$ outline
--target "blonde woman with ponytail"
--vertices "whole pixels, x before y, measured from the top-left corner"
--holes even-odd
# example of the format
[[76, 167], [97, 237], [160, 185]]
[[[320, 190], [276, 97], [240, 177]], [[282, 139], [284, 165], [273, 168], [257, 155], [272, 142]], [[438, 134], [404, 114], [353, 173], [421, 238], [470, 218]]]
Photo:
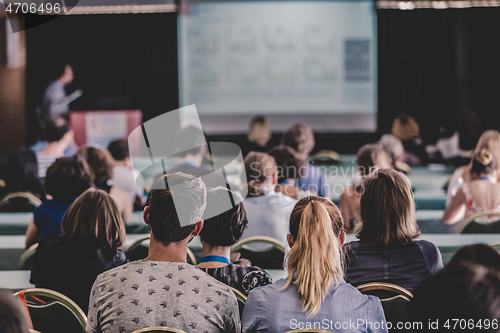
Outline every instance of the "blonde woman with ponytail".
[[[500, 185], [498, 184], [499, 170], [498, 161], [494, 153], [486, 149], [482, 149], [473, 155], [469, 166], [471, 180], [463, 184], [452, 198], [444, 213], [443, 220], [444, 224], [454, 224], [477, 213], [489, 211], [494, 212], [500, 212]], [[489, 222], [499, 219], [496, 217], [489, 218], [484, 217], [481, 222]]]
[[[496, 130], [487, 130], [482, 134], [477, 143], [474, 153], [478, 153], [484, 149], [491, 151], [495, 157], [498, 163], [500, 160], [500, 132]], [[455, 170], [449, 182], [447, 190], [447, 198], [446, 202], [448, 206], [451, 201], [451, 198], [455, 195], [460, 187], [465, 183], [471, 180], [471, 175], [470, 164], [458, 168]], [[498, 178], [497, 176], [497, 181], [500, 181], [500, 172]]]
[[[291, 214], [287, 239], [290, 250], [286, 259], [289, 276], [274, 283], [251, 291], [245, 306], [242, 321], [243, 332], [273, 332], [280, 333], [299, 328], [313, 328], [331, 331], [370, 332], [387, 332], [383, 310], [379, 298], [363, 295], [352, 286], [344, 282], [342, 246], [345, 240], [343, 221], [339, 210], [330, 200], [314, 196], [301, 199], [295, 206]], [[366, 325], [351, 325], [348, 323], [358, 323], [361, 319]]]
[[274, 158], [266, 153], [255, 152], [251, 152], [245, 157], [244, 164], [245, 162], [246, 179], [242, 179], [242, 184], [248, 188], [248, 197], [243, 200], [243, 205], [247, 213], [248, 227], [243, 234], [242, 239], [253, 236], [266, 236], [274, 238], [285, 244], [286, 242], [287, 227], [290, 214], [297, 200], [274, 191], [278, 182], [278, 169]]

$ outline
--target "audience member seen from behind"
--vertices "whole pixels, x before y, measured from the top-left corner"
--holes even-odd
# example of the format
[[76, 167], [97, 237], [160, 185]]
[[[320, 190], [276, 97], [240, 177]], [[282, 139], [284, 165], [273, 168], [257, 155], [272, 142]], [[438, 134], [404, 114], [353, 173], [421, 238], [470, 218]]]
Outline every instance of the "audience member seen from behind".
[[401, 140], [390, 134], [386, 134], [381, 137], [378, 143], [379, 147], [385, 151], [389, 156], [391, 160], [393, 168], [397, 170], [403, 172], [408, 173], [412, 170], [407, 164], [403, 162], [404, 160], [404, 147]]
[[112, 183], [111, 180], [113, 169], [113, 159], [108, 151], [94, 147], [88, 146], [80, 148], [78, 152], [86, 161], [89, 167], [93, 181], [96, 187], [110, 194], [117, 204], [119, 208], [124, 221], [127, 222], [133, 210], [133, 205], [127, 192], [121, 188]]
[[113, 158], [114, 162], [114, 166], [112, 170], [112, 174], [111, 183], [126, 191], [135, 207], [133, 208], [142, 208], [146, 204], [146, 200], [144, 196], [144, 191], [145, 183], [144, 179], [138, 170], [133, 169], [132, 163], [130, 158], [127, 139], [120, 139], [111, 142], [108, 147], [109, 152]]
[[394, 119], [392, 127], [392, 135], [402, 141], [405, 150], [404, 157], [404, 162], [411, 166], [416, 166], [428, 164], [428, 157], [420, 135], [420, 129], [418, 124], [412, 116], [404, 114]]
[[87, 331], [91, 333], [109, 331], [125, 331], [130, 332], [147, 327], [166, 326], [189, 332], [241, 332], [238, 304], [235, 297], [228, 286], [208, 275], [196, 267], [187, 263], [187, 248], [189, 241], [199, 234], [203, 226], [202, 216], [206, 206], [206, 188], [201, 179], [181, 172], [160, 177], [153, 185], [150, 196], [150, 205], [144, 208], [144, 221], [151, 227], [151, 236], [148, 257], [144, 260], [135, 261], [109, 271], [98, 276], [93, 286], [90, 298]]
[[271, 148], [270, 144], [271, 136], [271, 131], [269, 122], [266, 117], [262, 116], [256, 116], [251, 120], [247, 134], [247, 142], [244, 143], [242, 147], [242, 153], [244, 158], [250, 151], [263, 152], [267, 152]]
[[496, 271], [500, 272], [500, 254], [494, 249], [490, 246], [485, 244], [474, 244], [461, 247], [453, 256], [448, 263], [447, 266], [454, 266], [466, 264], [470, 263], [480, 265]]
[[274, 158], [266, 153], [250, 152], [244, 159], [246, 178], [241, 181], [248, 187], [248, 196], [243, 200], [243, 205], [247, 213], [248, 227], [242, 238], [246, 238], [254, 236], [264, 236], [271, 237], [286, 245], [287, 226], [290, 214], [296, 202], [297, 201], [288, 196], [275, 192], [276, 185], [278, 184], [278, 171]]
[[350, 231], [356, 223], [360, 220], [359, 209], [361, 197], [364, 192], [362, 184], [363, 180], [373, 171], [384, 168], [391, 168], [391, 160], [387, 153], [377, 145], [373, 144], [368, 144], [363, 146], [359, 149], [356, 157], [357, 169], [358, 172], [352, 180], [352, 185], [343, 190], [340, 196], [340, 207], [343, 218], [346, 224], [346, 231]]
[[86, 314], [88, 311], [89, 297], [92, 286], [97, 276], [103, 272], [121, 265], [127, 262], [125, 255], [120, 249], [125, 239], [125, 228], [117, 206], [112, 198], [104, 191], [90, 188], [79, 197], [70, 207], [64, 216], [62, 222], [63, 235], [57, 239], [41, 240], [35, 254], [30, 283], [38, 287], [57, 291], [71, 298]]
[[[231, 246], [238, 242], [247, 226], [248, 223], [245, 209], [235, 193], [223, 187], [219, 187], [207, 192], [207, 208], [205, 212], [205, 216], [213, 216], [204, 220], [204, 226], [200, 233], [200, 239], [203, 247], [202, 258], [199, 262], [198, 267], [218, 280], [241, 291], [246, 295], [254, 288], [272, 283], [272, 279], [266, 272], [259, 268], [245, 265], [232, 264], [230, 259], [231, 255]], [[231, 195], [236, 205], [224, 213], [215, 216], [212, 212], [220, 208], [220, 203], [227, 199]]]
[[48, 169], [45, 181], [45, 187], [47, 194], [53, 198], [45, 201], [35, 210], [33, 218], [27, 229], [25, 246], [27, 248], [36, 243], [41, 239], [53, 239], [57, 238], [62, 234], [61, 223], [64, 215], [69, 207], [76, 199], [80, 195], [93, 185], [88, 167], [85, 161], [80, 157], [65, 157], [57, 159]]
[[447, 164], [452, 164], [458, 166], [462, 166], [468, 164], [473, 153], [475, 147], [482, 132], [481, 127], [481, 123], [477, 115], [472, 110], [465, 110], [458, 116], [458, 128], [451, 137], [440, 138], [436, 143], [436, 146], [440, 153], [443, 159], [447, 161]]
[[470, 264], [448, 266], [435, 275], [430, 277], [417, 287], [414, 293], [414, 297], [408, 308], [411, 321], [415, 323], [422, 322], [418, 330], [424, 332], [461, 332], [465, 331], [478, 332], [500, 332], [500, 276], [496, 270], [489, 270], [485, 266]]
[[[473, 155], [470, 165], [471, 181], [464, 183], [452, 198], [444, 212], [443, 221], [446, 224], [453, 224], [462, 220], [466, 220], [473, 215], [482, 212], [491, 212], [500, 213], [500, 186], [497, 182], [499, 172], [498, 163], [493, 153], [487, 150], [483, 150]], [[486, 216], [477, 219], [482, 222], [490, 222], [498, 220], [499, 216]]]
[[18, 298], [13, 296], [13, 293], [6, 289], [0, 289], [0, 333], [25, 333], [29, 332], [30, 324], [29, 319], [27, 313], [27, 309], [23, 308], [21, 303]]
[[371, 323], [350, 331], [357, 332], [387, 332], [386, 326], [378, 325], [376, 329], [373, 324], [385, 321], [384, 313], [379, 299], [374, 296], [363, 295], [351, 285], [343, 282], [342, 245], [345, 239], [342, 217], [339, 210], [331, 201], [318, 197], [308, 197], [300, 200], [296, 205], [290, 217], [290, 233], [287, 237], [290, 250], [287, 256], [288, 277], [278, 280], [273, 284], [258, 288], [250, 292], [245, 306], [242, 320], [243, 332], [285, 332], [299, 328], [300, 323], [321, 322], [331, 326], [321, 328], [331, 331], [337, 330], [333, 323], [357, 322], [361, 319]]
[[180, 172], [199, 177], [209, 174], [212, 171], [202, 168], [203, 158], [207, 150], [207, 148], [204, 133], [198, 128], [193, 126], [189, 126], [177, 130], [175, 142], [175, 148], [177, 155], [180, 159], [176, 166], [166, 171], [166, 174]]
[[5, 193], [8, 194], [16, 192], [26, 192], [35, 196], [40, 200], [45, 201], [46, 197], [44, 188], [38, 176], [38, 165], [36, 156], [34, 152], [30, 150], [23, 149], [17, 151], [10, 156], [7, 166], [6, 174], [6, 186]]
[[278, 184], [275, 189], [276, 192], [282, 193], [294, 199], [300, 199], [306, 196], [315, 195], [316, 193], [312, 191], [304, 191], [295, 186], [299, 177], [299, 173], [303, 165], [302, 161], [298, 160], [291, 149], [282, 145], [269, 150], [268, 154], [275, 158], [278, 170]]
[[[474, 154], [479, 153], [484, 149], [490, 151], [496, 159], [497, 163], [500, 161], [500, 133], [496, 130], [488, 130], [481, 135], [474, 151]], [[468, 165], [457, 168], [453, 174], [450, 180], [447, 191], [447, 206], [451, 201], [452, 197], [455, 196], [459, 188], [465, 183], [472, 179], [471, 167], [470, 162]], [[500, 172], [496, 180], [500, 180]]]
[[37, 153], [38, 169], [38, 176], [41, 178], [45, 178], [47, 169], [56, 159], [64, 156], [64, 153], [67, 148], [73, 141], [73, 131], [69, 129], [69, 125], [65, 118], [61, 117], [57, 117], [53, 118], [47, 118], [42, 121], [43, 132], [47, 143], [44, 149]]
[[299, 189], [306, 191], [313, 191], [322, 197], [329, 197], [329, 188], [327, 184], [325, 184], [323, 172], [317, 167], [308, 164], [307, 159], [315, 144], [314, 134], [310, 127], [304, 124], [296, 124], [287, 130], [283, 135], [282, 144], [292, 149], [296, 155], [297, 158], [303, 166], [300, 171], [300, 178], [297, 180], [296, 185]]
[[[413, 193], [403, 174], [391, 169], [381, 169], [367, 177], [363, 183], [364, 193], [361, 197], [360, 207], [362, 228], [360, 232], [356, 235], [359, 241], [353, 241], [345, 246], [346, 256], [346, 281], [355, 286], [370, 282], [381, 281], [395, 284], [408, 290], [412, 291], [420, 281], [440, 270], [443, 266], [440, 252], [434, 244], [424, 240], [413, 240], [420, 235], [416, 221]], [[385, 296], [386, 292], [379, 295]]]

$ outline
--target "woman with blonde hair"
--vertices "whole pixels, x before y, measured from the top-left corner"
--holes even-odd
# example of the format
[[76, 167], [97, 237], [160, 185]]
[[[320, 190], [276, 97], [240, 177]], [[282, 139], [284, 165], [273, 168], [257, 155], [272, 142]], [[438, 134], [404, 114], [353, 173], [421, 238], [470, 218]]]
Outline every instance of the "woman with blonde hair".
[[435, 273], [443, 267], [440, 252], [434, 244], [424, 240], [415, 240], [420, 234], [416, 223], [413, 193], [409, 184], [402, 173], [391, 169], [382, 169], [366, 177], [362, 185], [364, 193], [361, 197], [360, 205], [361, 231], [356, 235], [359, 240], [345, 245], [347, 262], [346, 269], [346, 281], [351, 283], [355, 286], [370, 282], [381, 281], [395, 284], [411, 291], [423, 279]]
[[[485, 212], [495, 212], [500, 213], [500, 186], [497, 182], [499, 173], [498, 161], [492, 152], [483, 148], [479, 153], [475, 153], [471, 159], [470, 167], [471, 180], [463, 184], [452, 198], [444, 213], [443, 220], [444, 224], [453, 224], [458, 222], [463, 219], [465, 220], [476, 213]], [[482, 221], [487, 222], [497, 220], [498, 217], [489, 218], [485, 217]]]
[[[474, 154], [481, 152], [481, 150], [485, 149], [491, 152], [498, 162], [500, 159], [500, 132], [496, 130], [486, 130], [480, 137], [478, 141], [475, 149]], [[470, 163], [469, 165], [463, 166], [456, 169], [451, 178], [448, 186], [447, 193], [447, 206], [451, 201], [452, 197], [455, 196], [459, 188], [465, 183], [472, 179], [471, 174], [471, 168]], [[500, 173], [496, 180], [500, 180]]]
[[246, 175], [246, 179], [242, 179], [243, 186], [246, 186], [248, 190], [248, 196], [243, 201], [243, 205], [247, 213], [248, 227], [243, 235], [242, 239], [253, 236], [266, 236], [274, 238], [285, 244], [286, 238], [288, 220], [293, 207], [297, 201], [281, 193], [274, 192], [278, 182], [278, 169], [274, 158], [266, 153], [254, 152], [250, 152], [244, 160]]
[[[291, 215], [289, 224], [290, 232], [287, 237], [290, 250], [287, 256], [287, 268], [289, 276], [269, 285], [252, 290], [249, 294], [245, 307], [242, 320], [243, 332], [284, 332], [299, 328], [313, 328], [331, 331], [372, 332], [387, 332], [386, 326], [380, 325], [385, 319], [380, 300], [373, 296], [363, 295], [351, 285], [345, 283], [343, 279], [342, 246], [346, 236], [343, 230], [343, 221], [339, 210], [330, 200], [314, 196], [301, 199], [295, 206]], [[360, 320], [370, 324], [357, 326], [352, 330], [348, 323]]]
[[93, 284], [97, 276], [103, 272], [128, 262], [125, 255], [120, 249], [125, 239], [125, 227], [117, 206], [112, 198], [104, 191], [90, 188], [79, 197], [70, 207], [63, 218], [62, 225], [63, 235], [56, 240], [41, 240], [34, 256], [34, 265], [31, 272], [31, 283], [38, 287], [51, 289], [62, 293], [76, 302], [85, 313], [88, 311], [89, 296]]

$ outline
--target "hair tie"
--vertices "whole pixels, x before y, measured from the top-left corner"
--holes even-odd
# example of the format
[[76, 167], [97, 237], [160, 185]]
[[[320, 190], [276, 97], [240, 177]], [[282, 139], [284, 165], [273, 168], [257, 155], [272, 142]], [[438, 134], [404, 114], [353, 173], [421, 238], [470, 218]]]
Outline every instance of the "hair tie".
[[484, 166], [486, 166], [490, 164], [492, 162], [493, 156], [492, 154], [488, 152], [484, 152], [477, 156], [476, 159], [478, 162]]

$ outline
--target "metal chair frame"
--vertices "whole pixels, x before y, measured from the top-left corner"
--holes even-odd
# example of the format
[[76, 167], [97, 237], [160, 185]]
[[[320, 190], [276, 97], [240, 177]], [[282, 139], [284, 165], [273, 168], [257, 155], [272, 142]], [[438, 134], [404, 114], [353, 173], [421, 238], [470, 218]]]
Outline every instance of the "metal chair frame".
[[480, 212], [471, 216], [466, 220], [462, 223], [457, 231], [458, 234], [462, 234], [464, 229], [470, 224], [474, 222], [480, 224], [486, 224], [488, 223], [477, 222], [476, 219], [485, 216], [498, 216], [500, 221], [500, 213], [494, 212]]
[[360, 285], [356, 288], [362, 293], [367, 292], [365, 291], [380, 290], [384, 290], [392, 292], [402, 296], [408, 300], [409, 302], [413, 298], [413, 294], [409, 291], [404, 288], [401, 287], [394, 284], [382, 282], [370, 282], [372, 283], [368, 283]]
[[[80, 323], [82, 327], [82, 332], [86, 332], [86, 328], [87, 318], [85, 314], [77, 304], [72, 300], [68, 297], [58, 292], [48, 289], [38, 288], [25, 289], [25, 296], [27, 297], [31, 296], [40, 297], [46, 297], [54, 300], [60, 303], [69, 309], [77, 318]], [[13, 295], [17, 297], [18, 292]]]

